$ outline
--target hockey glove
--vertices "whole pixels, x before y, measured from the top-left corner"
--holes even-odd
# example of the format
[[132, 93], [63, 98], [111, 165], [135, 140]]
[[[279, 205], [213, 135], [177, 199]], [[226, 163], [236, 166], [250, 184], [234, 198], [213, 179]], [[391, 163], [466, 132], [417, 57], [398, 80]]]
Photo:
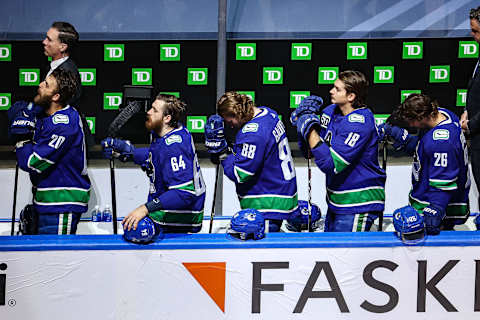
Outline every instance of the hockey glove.
[[445, 210], [433, 204], [430, 204], [430, 205], [424, 208], [423, 211], [424, 218], [426, 229], [428, 235], [436, 235], [440, 233], [440, 227], [442, 223], [442, 221], [445, 216]]
[[308, 142], [308, 136], [312, 129], [315, 129], [316, 127], [320, 128], [320, 121], [317, 115], [313, 114], [304, 114], [298, 119], [297, 124], [297, 133], [302, 137], [304, 141]]
[[386, 139], [390, 143], [391, 143], [394, 149], [398, 151], [402, 149], [407, 145], [408, 141], [408, 131], [405, 129], [396, 126], [392, 126], [387, 123], [383, 123], [378, 126], [379, 134], [382, 140]]
[[36, 116], [34, 106], [32, 103], [28, 104], [25, 108], [22, 102], [21, 108], [22, 107], [24, 108], [20, 109], [18, 107], [17, 113], [13, 116], [13, 112], [8, 114], [9, 118], [12, 116], [8, 133], [9, 137], [16, 142], [21, 141], [30, 140], [33, 138], [34, 128], [35, 130]]
[[228, 147], [227, 142], [224, 136], [224, 127], [223, 118], [218, 115], [213, 115], [209, 117], [205, 126], [205, 145], [210, 155], [211, 160], [214, 164], [218, 164], [227, 157], [229, 151]]
[[132, 159], [135, 148], [128, 140], [123, 140], [109, 137], [101, 141], [101, 143], [103, 150], [103, 154], [104, 158], [111, 159], [112, 157], [119, 158], [122, 162], [126, 162]]
[[315, 114], [319, 113], [322, 106], [323, 105], [323, 101], [320, 97], [312, 95], [307, 97], [303, 99], [299, 105], [292, 113], [290, 117], [290, 120], [293, 126], [297, 126], [298, 119], [303, 115], [306, 114]]

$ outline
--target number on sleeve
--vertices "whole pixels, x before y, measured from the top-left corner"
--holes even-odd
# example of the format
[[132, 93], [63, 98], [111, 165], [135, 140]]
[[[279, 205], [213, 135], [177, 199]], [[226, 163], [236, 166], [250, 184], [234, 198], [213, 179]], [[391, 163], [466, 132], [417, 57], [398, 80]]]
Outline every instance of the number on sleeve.
[[280, 141], [278, 145], [279, 151], [279, 158], [281, 161], [281, 166], [284, 178], [287, 181], [292, 179], [296, 176], [295, 169], [294, 167], [290, 149], [287, 138], [285, 138]]
[[186, 168], [185, 163], [182, 157], [184, 156], [180, 155], [178, 159], [178, 161], [176, 157], [172, 157], [171, 160], [171, 166], [173, 171], [175, 172], [180, 170], [181, 167], [184, 171]]
[[434, 153], [435, 163], [434, 161], [434, 166], [440, 167], [447, 167], [448, 163], [448, 159], [447, 158], [448, 154], [446, 153]]
[[51, 138], [53, 139], [48, 143], [48, 146], [53, 147], [51, 148], [57, 149], [62, 145], [65, 140], [65, 137], [63, 136], [59, 136], [55, 134], [53, 134]]
[[256, 147], [256, 145], [252, 145], [250, 144], [244, 143], [242, 149], [241, 155], [244, 157], [251, 159], [254, 159], [255, 155]]
[[355, 147], [354, 146], [360, 137], [360, 135], [358, 133], [350, 132], [345, 141], [345, 145], [346, 144], [351, 147]]

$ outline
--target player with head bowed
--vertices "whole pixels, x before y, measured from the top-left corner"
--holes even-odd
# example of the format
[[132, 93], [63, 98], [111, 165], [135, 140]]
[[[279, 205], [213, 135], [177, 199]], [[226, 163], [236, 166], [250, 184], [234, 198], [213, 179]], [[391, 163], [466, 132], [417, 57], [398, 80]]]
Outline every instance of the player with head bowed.
[[118, 157], [122, 161], [133, 160], [136, 164], [140, 165], [150, 179], [150, 188], [147, 202], [141, 205], [126, 216], [122, 222], [125, 232], [136, 230], [139, 223], [142, 219], [151, 219], [155, 224], [156, 232], [176, 233], [199, 232], [202, 225], [205, 196], [205, 186], [191, 134], [180, 122], [186, 112], [186, 105], [175, 96], [158, 94], [147, 114], [146, 128], [151, 131], [153, 138], [151, 145], [147, 148], [135, 148], [129, 141], [113, 138], [106, 138], [101, 142], [105, 158]]
[[439, 107], [438, 103], [425, 94], [411, 94], [395, 111], [396, 116], [410, 127], [420, 129], [418, 136], [410, 135], [407, 130], [387, 123], [382, 124], [379, 128], [388, 138], [392, 142], [395, 149], [404, 151], [413, 156], [412, 175], [412, 188], [409, 195], [409, 203], [424, 217], [427, 233], [433, 235], [437, 234], [442, 230], [453, 230], [454, 225], [464, 224], [469, 215], [469, 198], [470, 180], [468, 166], [468, 154], [466, 140], [460, 126], [459, 119], [453, 112]]
[[[235, 183], [241, 209], [253, 208], [261, 212], [265, 219], [269, 221], [269, 232], [278, 232], [284, 219], [288, 219], [297, 207], [297, 189], [295, 169], [283, 123], [275, 111], [267, 107], [257, 107], [249, 97], [235, 92], [227, 92], [219, 100], [217, 104], [217, 115], [209, 116], [205, 127], [206, 145], [214, 163], [221, 162], [226, 176]], [[224, 136], [224, 123], [237, 131], [233, 148], [230, 149]]]
[[9, 133], [17, 142], [16, 147], [16, 154], [19, 167], [29, 173], [33, 186], [33, 210], [25, 209], [21, 217], [21, 223], [24, 234], [75, 234], [81, 214], [87, 210], [90, 190], [90, 182], [87, 172], [84, 131], [79, 114], [75, 108], [67, 104], [76, 91], [77, 83], [73, 74], [62, 69], [56, 69], [39, 85], [38, 92], [34, 99], [35, 105], [21, 102], [11, 107], [8, 113], [11, 122]]
[[[328, 208], [325, 221], [325, 231], [369, 231], [374, 221], [384, 209], [385, 193], [384, 189], [386, 176], [384, 171], [378, 164], [378, 144], [380, 140], [377, 130], [373, 113], [366, 105], [368, 82], [364, 75], [357, 71], [343, 71], [335, 81], [333, 87], [330, 92], [332, 104], [326, 107], [321, 111], [321, 99], [313, 96], [305, 98], [291, 116], [291, 123], [296, 126], [299, 137], [299, 146], [307, 158], [311, 152], [319, 169], [326, 175], [327, 200]], [[321, 118], [316, 115], [321, 112]]]

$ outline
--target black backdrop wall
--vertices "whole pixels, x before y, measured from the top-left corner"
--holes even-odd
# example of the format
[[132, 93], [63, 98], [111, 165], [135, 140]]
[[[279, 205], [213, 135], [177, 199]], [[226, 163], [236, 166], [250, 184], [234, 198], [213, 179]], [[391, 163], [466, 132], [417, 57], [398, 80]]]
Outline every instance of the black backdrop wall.
[[[267, 105], [276, 109], [286, 121], [297, 101], [295, 95], [315, 94], [321, 96], [328, 104], [331, 85], [332, 71], [355, 69], [364, 72], [371, 83], [368, 100], [368, 104], [376, 114], [389, 114], [393, 108], [400, 103], [402, 90], [419, 90], [436, 98], [444, 106], [460, 114], [463, 110], [466, 85], [478, 58], [478, 45], [468, 39], [453, 38], [449, 39], [383, 39], [361, 40], [255, 40], [228, 41], [227, 89], [253, 93], [256, 105]], [[188, 105], [187, 126], [193, 131], [196, 142], [203, 142], [203, 125], [207, 116], [215, 112], [216, 40], [159, 41], [132, 41], [116, 42], [82, 41], [72, 57], [83, 75], [83, 94], [79, 108], [87, 117], [93, 129], [96, 142], [104, 138], [108, 126], [118, 112], [119, 96], [124, 84], [136, 84], [138, 80], [150, 79], [155, 92], [176, 92]], [[0, 145], [8, 145], [6, 111], [13, 102], [20, 99], [30, 99], [35, 95], [38, 82], [45, 77], [49, 63], [43, 53], [43, 47], [39, 41], [0, 42]], [[124, 135], [135, 143], [147, 143], [147, 136], [143, 124], [143, 115], [138, 115]], [[296, 133], [285, 121], [291, 141], [296, 140]], [[415, 43], [410, 52], [418, 55], [407, 56], [407, 45]], [[36, 80], [31, 83], [24, 80]]]

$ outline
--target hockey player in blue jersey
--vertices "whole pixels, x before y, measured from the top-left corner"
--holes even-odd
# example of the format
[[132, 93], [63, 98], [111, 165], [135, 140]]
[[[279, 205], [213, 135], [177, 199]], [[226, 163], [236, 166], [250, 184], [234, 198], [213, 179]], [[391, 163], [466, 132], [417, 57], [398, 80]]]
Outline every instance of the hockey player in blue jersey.
[[[284, 219], [288, 219], [295, 211], [298, 205], [296, 178], [295, 170], [284, 126], [275, 111], [266, 107], [256, 107], [251, 99], [245, 95], [234, 92], [227, 92], [219, 100], [217, 104], [218, 115], [210, 116], [205, 127], [206, 145], [208, 150], [216, 161], [221, 161], [226, 176], [235, 183], [241, 209], [251, 208], [260, 211], [269, 222], [269, 232], [275, 232], [279, 230]], [[236, 135], [233, 150], [229, 150], [224, 135], [223, 122], [238, 131]]]
[[[67, 104], [76, 91], [77, 82], [71, 73], [62, 69], [55, 69], [39, 86], [34, 102], [37, 106], [33, 108], [28, 107], [18, 112], [14, 117], [10, 129], [11, 136], [29, 131], [28, 126], [32, 129], [33, 136], [22, 141], [18, 141], [16, 145], [16, 154], [19, 167], [30, 174], [34, 192], [33, 197], [33, 203], [34, 211], [24, 210], [24, 214], [32, 215], [28, 217], [22, 216], [21, 219], [24, 224], [24, 230], [29, 230], [29, 233], [48, 234], [75, 234], [81, 214], [87, 210], [90, 190], [90, 181], [87, 174], [84, 134], [79, 114], [76, 109]], [[38, 111], [40, 105], [44, 109]]]
[[185, 113], [186, 105], [174, 96], [159, 94], [147, 113], [146, 128], [152, 132], [153, 140], [149, 148], [136, 148], [127, 141], [119, 139], [108, 138], [101, 141], [105, 157], [119, 156], [122, 161], [132, 160], [145, 170], [150, 180], [150, 188], [147, 202], [141, 205], [125, 217], [122, 222], [125, 231], [136, 229], [139, 221], [147, 217], [155, 222], [157, 232], [170, 232], [177, 233], [196, 232], [200, 231], [202, 225], [205, 195], [205, 187], [194, 145], [192, 136], [184, 126], [179, 122]]
[[306, 97], [291, 116], [292, 125], [297, 126], [300, 147], [307, 156], [310, 148], [318, 168], [326, 175], [327, 199], [328, 209], [325, 222], [325, 231], [369, 231], [374, 221], [384, 209], [385, 193], [384, 189], [386, 176], [384, 171], [380, 167], [378, 161], [378, 147], [379, 137], [372, 111], [366, 107], [365, 103], [367, 92], [368, 82], [363, 74], [357, 71], [345, 71], [340, 73], [338, 79], [334, 82], [334, 86], [330, 91], [332, 104], [323, 109], [320, 121], [316, 113], [320, 111], [321, 106], [317, 97]]
[[418, 136], [410, 135], [407, 130], [387, 123], [379, 127], [391, 140], [395, 149], [404, 151], [413, 156], [412, 177], [412, 188], [409, 195], [409, 202], [419, 213], [423, 214], [428, 234], [437, 234], [442, 230], [453, 230], [454, 225], [464, 224], [469, 215], [469, 198], [470, 180], [468, 166], [468, 156], [466, 140], [460, 126], [458, 117], [447, 109], [439, 108], [438, 104], [425, 94], [412, 94], [399, 106], [395, 113], [398, 119], [407, 123], [410, 127], [420, 129]]

